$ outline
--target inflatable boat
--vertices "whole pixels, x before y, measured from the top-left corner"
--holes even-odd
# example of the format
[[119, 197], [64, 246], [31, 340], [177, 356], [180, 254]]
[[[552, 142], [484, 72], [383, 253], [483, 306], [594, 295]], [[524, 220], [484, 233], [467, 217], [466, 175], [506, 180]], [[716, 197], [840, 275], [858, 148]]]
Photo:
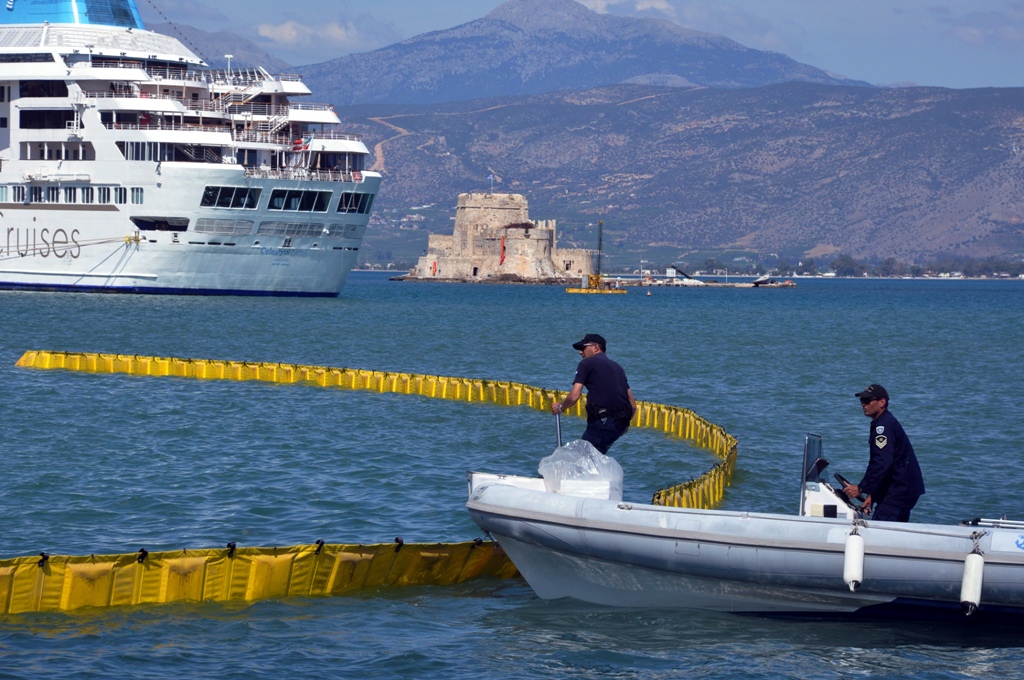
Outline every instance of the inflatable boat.
[[470, 472], [468, 510], [474, 521], [502, 546], [536, 594], [543, 599], [570, 598], [602, 605], [633, 607], [681, 607], [737, 612], [792, 614], [863, 614], [929, 616], [944, 612], [985, 617], [1024, 616], [1024, 522], [980, 518], [953, 525], [874, 521], [823, 476], [829, 463], [822, 457], [821, 436], [810, 434], [805, 441], [800, 502], [798, 515], [677, 508], [613, 500], [596, 483], [576, 482], [552, 491], [544, 479]]

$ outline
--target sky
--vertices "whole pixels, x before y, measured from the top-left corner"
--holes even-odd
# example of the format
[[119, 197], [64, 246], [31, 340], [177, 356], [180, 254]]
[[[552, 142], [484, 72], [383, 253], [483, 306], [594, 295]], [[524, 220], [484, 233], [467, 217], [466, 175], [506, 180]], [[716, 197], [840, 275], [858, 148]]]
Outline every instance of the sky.
[[[673, 21], [687, 28], [723, 35], [748, 47], [782, 53], [811, 66], [878, 85], [911, 84], [959, 88], [1024, 86], [1024, 0], [577, 0], [594, 11], [620, 16], [651, 17]], [[378, 0], [355, 2], [348, 0], [221, 0], [215, 4], [205, 0], [137, 0], [145, 22], [162, 24], [165, 19], [211, 32], [230, 31], [250, 40], [281, 60], [296, 66], [322, 62], [347, 54], [370, 51], [423, 33], [449, 28], [481, 18], [504, 0]]]

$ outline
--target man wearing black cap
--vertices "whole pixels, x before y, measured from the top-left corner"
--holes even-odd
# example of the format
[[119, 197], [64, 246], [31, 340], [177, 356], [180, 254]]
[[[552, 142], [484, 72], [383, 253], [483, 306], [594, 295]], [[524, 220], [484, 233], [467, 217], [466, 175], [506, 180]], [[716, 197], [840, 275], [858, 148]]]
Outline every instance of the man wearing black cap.
[[606, 454], [611, 445], [626, 432], [636, 408], [636, 402], [623, 369], [605, 354], [606, 342], [602, 336], [595, 334], [586, 334], [583, 339], [573, 345], [583, 358], [578, 364], [571, 391], [563, 401], [552, 403], [552, 412], [558, 414], [571, 407], [579, 400], [585, 386], [587, 390], [587, 407], [588, 425], [581, 439], [589, 442], [602, 453]]
[[882, 385], [874, 384], [855, 394], [860, 399], [865, 416], [872, 418], [869, 436], [870, 459], [868, 467], [861, 482], [856, 485], [844, 485], [843, 492], [852, 499], [863, 493], [868, 495], [863, 505], [866, 511], [870, 511], [872, 503], [876, 504], [872, 517], [874, 520], [908, 522], [911, 510], [925, 490], [921, 471], [909, 438], [896, 418], [888, 410], [889, 395]]

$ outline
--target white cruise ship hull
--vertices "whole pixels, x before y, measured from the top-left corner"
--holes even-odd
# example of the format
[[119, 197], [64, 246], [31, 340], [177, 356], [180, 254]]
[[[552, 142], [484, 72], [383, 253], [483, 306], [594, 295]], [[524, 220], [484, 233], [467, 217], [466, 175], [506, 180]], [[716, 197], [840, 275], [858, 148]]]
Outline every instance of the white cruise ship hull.
[[73, 0], [20, 0], [0, 15], [0, 289], [62, 291], [309, 296], [338, 296], [357, 258], [382, 176], [364, 168], [370, 153], [358, 137], [335, 130], [340, 121], [329, 104], [293, 104], [294, 98], [312, 94], [295, 75], [275, 76], [258, 67], [243, 66], [214, 71], [176, 39], [144, 30], [133, 0], [81, 5]]
[[[194, 231], [140, 230], [121, 206], [96, 206], [76, 209], [60, 204], [0, 204], [0, 289], [130, 293], [310, 296], [338, 296], [357, 260], [365, 225], [313, 218], [306, 221], [320, 232], [314, 236], [282, 236], [257, 234], [261, 224], [282, 221], [282, 214], [262, 209], [255, 211], [181, 210], [188, 201], [198, 206], [207, 183], [262, 188], [265, 195], [275, 188], [309, 187], [320, 183], [244, 179], [240, 168], [192, 177], [194, 168], [175, 169], [166, 164], [162, 171], [168, 181], [145, 186], [147, 204], [144, 212], [176, 217], [193, 225], [203, 219], [252, 223], [249, 233], [206, 233]], [[380, 177], [370, 176], [358, 183], [332, 183], [327, 190], [376, 192]]]

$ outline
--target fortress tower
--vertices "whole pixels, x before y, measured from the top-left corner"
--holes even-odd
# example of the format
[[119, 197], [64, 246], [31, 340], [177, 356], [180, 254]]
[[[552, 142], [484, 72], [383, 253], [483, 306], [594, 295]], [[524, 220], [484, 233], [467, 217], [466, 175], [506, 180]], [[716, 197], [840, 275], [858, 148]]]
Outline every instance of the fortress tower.
[[459, 194], [453, 235], [429, 235], [427, 254], [420, 258], [414, 270], [406, 277], [411, 279], [477, 281], [505, 275], [528, 281], [556, 279], [577, 280], [582, 276], [594, 273], [594, 251], [585, 249], [561, 249], [556, 247], [555, 220], [530, 222], [527, 199], [522, 195], [475, 192]]

